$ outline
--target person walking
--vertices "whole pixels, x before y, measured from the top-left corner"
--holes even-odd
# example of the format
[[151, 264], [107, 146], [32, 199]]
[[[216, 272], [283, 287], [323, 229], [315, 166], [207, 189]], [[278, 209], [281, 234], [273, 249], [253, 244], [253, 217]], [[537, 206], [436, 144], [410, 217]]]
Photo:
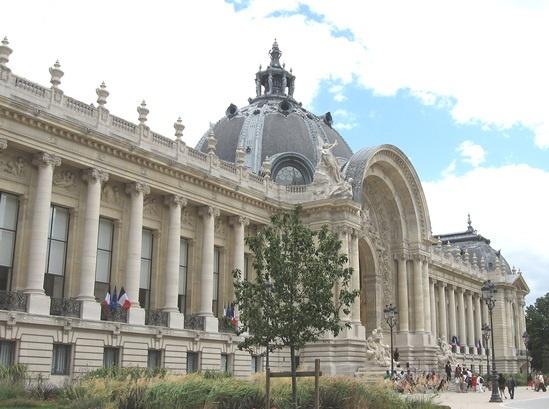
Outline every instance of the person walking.
[[451, 378], [452, 368], [450, 362], [451, 361], [447, 361], [446, 365], [445, 366], [445, 370], [447, 377], [447, 381], [450, 382]]
[[501, 372], [498, 377], [498, 384], [500, 395], [507, 399], [507, 397], [505, 393], [506, 381], [506, 380], [503, 374]]
[[514, 392], [515, 390], [516, 382], [513, 377], [513, 375], [510, 375], [509, 379], [507, 381], [507, 386], [510, 398], [510, 399], [514, 399]]

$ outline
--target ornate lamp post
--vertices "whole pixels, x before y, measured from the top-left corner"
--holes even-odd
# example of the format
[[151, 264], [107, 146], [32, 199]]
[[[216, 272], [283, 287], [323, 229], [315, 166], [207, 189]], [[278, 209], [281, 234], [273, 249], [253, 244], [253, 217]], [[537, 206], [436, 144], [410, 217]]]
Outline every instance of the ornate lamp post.
[[394, 371], [393, 348], [393, 329], [396, 325], [398, 317], [398, 312], [395, 306], [391, 304], [385, 306], [384, 312], [384, 316], [385, 320], [390, 328], [390, 342], [391, 364], [391, 380], [395, 372]]
[[482, 293], [482, 297], [488, 308], [489, 312], [491, 338], [492, 360], [492, 393], [489, 402], [502, 402], [501, 396], [499, 395], [497, 373], [495, 359], [494, 341], [493, 328], [493, 310], [496, 301], [495, 297], [496, 291], [495, 285], [489, 280], [483, 283], [483, 285], [481, 289]]
[[529, 371], [529, 367], [528, 348], [529, 336], [527, 332], [526, 331], [522, 334], [522, 338], [525, 346], [526, 360], [526, 371], [527, 381], [528, 383]]
[[487, 372], [488, 376], [490, 374], [489, 353], [488, 343], [490, 338], [491, 330], [490, 326], [489, 325], [485, 323], [482, 327], [482, 331], [483, 343], [485, 350], [487, 361]]

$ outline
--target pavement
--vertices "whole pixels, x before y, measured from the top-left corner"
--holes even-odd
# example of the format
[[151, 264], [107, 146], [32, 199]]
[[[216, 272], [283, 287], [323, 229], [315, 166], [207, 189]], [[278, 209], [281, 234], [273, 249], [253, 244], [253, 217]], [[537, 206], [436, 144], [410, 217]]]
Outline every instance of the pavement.
[[440, 404], [448, 405], [453, 409], [482, 409], [486, 408], [529, 409], [549, 409], [549, 392], [536, 392], [525, 387], [518, 387], [515, 391], [515, 400], [510, 400], [507, 390], [506, 393], [508, 399], [503, 399], [503, 403], [493, 403], [489, 402], [491, 391], [486, 391], [483, 393], [476, 393], [472, 392], [466, 393], [446, 392], [435, 397], [434, 402]]

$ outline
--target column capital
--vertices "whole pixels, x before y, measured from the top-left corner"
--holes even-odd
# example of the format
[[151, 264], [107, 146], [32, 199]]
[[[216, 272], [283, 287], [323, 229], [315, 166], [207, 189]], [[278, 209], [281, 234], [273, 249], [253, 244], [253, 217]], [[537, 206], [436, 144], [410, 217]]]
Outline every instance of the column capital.
[[61, 159], [56, 155], [45, 152], [39, 152], [33, 156], [32, 164], [38, 167], [49, 167], [47, 166], [55, 167], [61, 165]]
[[181, 196], [175, 195], [166, 195], [164, 198], [164, 204], [169, 207], [177, 206], [182, 207], [186, 207], [188, 202], [187, 203], [187, 199]]
[[249, 218], [242, 216], [234, 215], [236, 216], [230, 216], [228, 220], [229, 221], [229, 225], [233, 226], [240, 225], [247, 226], [251, 223], [250, 222]]
[[106, 172], [96, 168], [90, 168], [83, 171], [82, 172], [82, 179], [86, 182], [91, 183], [89, 182], [102, 184], [107, 181], [108, 181], [110, 175]]
[[0, 151], [7, 149], [8, 144], [7, 139], [4, 138], [0, 138]]
[[136, 194], [141, 193], [145, 195], [150, 193], [150, 187], [146, 184], [142, 182], [135, 182], [127, 184], [125, 190], [127, 194], [132, 195], [132, 196]]
[[212, 217], [214, 218], [219, 217], [220, 213], [220, 209], [210, 206], [203, 206], [201, 207], [200, 207], [198, 212], [199, 216], [204, 217]]
[[444, 288], [448, 287], [448, 284], [445, 282], [438, 280], [436, 280], [436, 283], [434, 283], [438, 286], [436, 287], [440, 287]]

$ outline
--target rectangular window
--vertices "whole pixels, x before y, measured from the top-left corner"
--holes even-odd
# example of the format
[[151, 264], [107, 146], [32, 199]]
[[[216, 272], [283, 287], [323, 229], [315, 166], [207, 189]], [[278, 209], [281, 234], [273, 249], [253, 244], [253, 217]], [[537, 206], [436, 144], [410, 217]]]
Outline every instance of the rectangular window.
[[48, 238], [47, 261], [47, 265], [44, 288], [47, 295], [53, 298], [63, 298], [64, 292], [64, 283], [66, 254], [68, 239], [69, 215], [69, 209], [52, 205], [50, 211], [50, 216]]
[[141, 260], [140, 279], [139, 302], [141, 307], [147, 310], [150, 308], [150, 295], [151, 279], [152, 267], [153, 245], [153, 232], [148, 229], [143, 229], [142, 237]]
[[11, 284], [13, 263], [13, 259], [17, 226], [18, 210], [18, 196], [0, 192], [0, 291], [9, 291], [11, 288]]
[[178, 308], [181, 313], [186, 314], [186, 309], [187, 299], [186, 295], [187, 289], [187, 282], [188, 260], [188, 240], [182, 237], [180, 240], [179, 277]]
[[232, 374], [233, 370], [233, 354], [221, 353], [220, 371], [224, 373], [231, 374]]
[[0, 366], [8, 367], [13, 365], [15, 361], [15, 341], [0, 340]]
[[157, 369], [162, 367], [161, 358], [161, 350], [148, 350], [148, 354], [147, 367], [150, 369]]
[[262, 368], [262, 357], [257, 355], [251, 355], [251, 372], [253, 373], [257, 373], [261, 372]]
[[69, 375], [70, 371], [71, 349], [71, 345], [63, 344], [53, 344], [53, 351], [51, 375]]
[[217, 246], [214, 249], [214, 260], [213, 283], [213, 290], [212, 309], [214, 316], [218, 318], [218, 310], [219, 288], [220, 266], [220, 250]]
[[99, 222], [98, 236], [96, 266], [95, 297], [99, 300], [103, 300], [109, 288], [110, 282], [113, 243], [114, 227], [114, 221], [100, 217]]
[[104, 349], [104, 353], [103, 364], [104, 368], [108, 368], [117, 367], [119, 366], [119, 348], [115, 347], [105, 347]]
[[199, 357], [198, 352], [187, 352], [187, 364], [186, 369], [187, 373], [193, 373], [198, 371], [199, 369]]
[[245, 254], [244, 259], [244, 270], [243, 274], [244, 276], [244, 280], [248, 281], [250, 280], [249, 273], [250, 265], [249, 267], [250, 262], [250, 258], [249, 254]]

